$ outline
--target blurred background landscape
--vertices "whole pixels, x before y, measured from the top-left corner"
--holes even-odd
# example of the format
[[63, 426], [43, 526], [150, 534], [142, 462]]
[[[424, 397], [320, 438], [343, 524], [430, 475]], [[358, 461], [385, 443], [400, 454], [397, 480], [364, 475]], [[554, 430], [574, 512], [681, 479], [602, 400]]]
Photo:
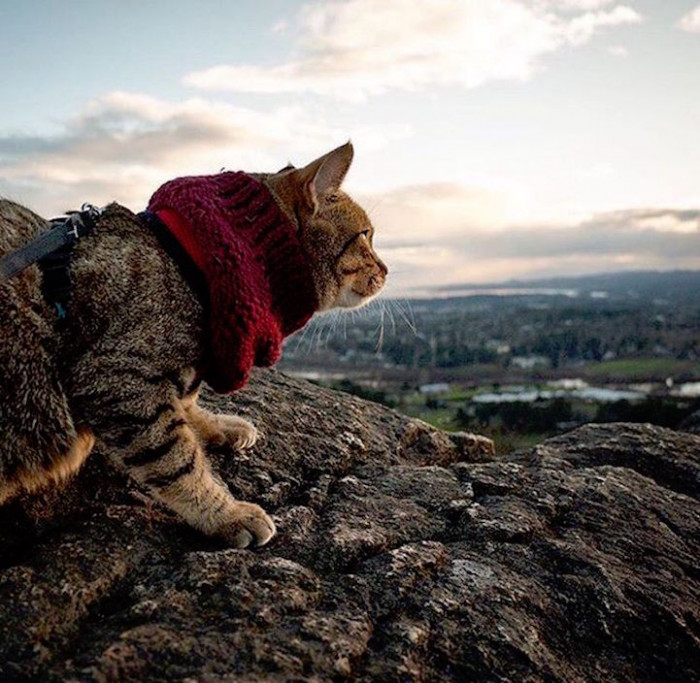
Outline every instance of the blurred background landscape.
[[674, 429], [689, 423], [700, 404], [700, 271], [637, 272], [504, 283], [491, 286], [440, 288], [424, 298], [376, 301], [366, 311], [318, 317], [310, 326], [288, 340], [281, 370], [384, 404], [448, 430], [473, 430], [493, 437], [501, 453], [528, 446], [587, 422], [649, 422]]

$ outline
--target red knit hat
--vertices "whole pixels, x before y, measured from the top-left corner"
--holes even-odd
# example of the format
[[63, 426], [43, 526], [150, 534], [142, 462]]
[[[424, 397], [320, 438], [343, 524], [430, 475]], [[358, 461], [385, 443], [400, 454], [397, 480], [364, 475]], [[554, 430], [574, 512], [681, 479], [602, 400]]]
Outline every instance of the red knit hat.
[[246, 382], [252, 365], [269, 366], [279, 359], [283, 338], [302, 327], [317, 309], [318, 303], [309, 263], [294, 226], [265, 185], [243, 172], [224, 172], [216, 175], [184, 177], [165, 183], [152, 196], [148, 208], [162, 219], [202, 273], [208, 284], [209, 339], [207, 355], [202, 373], [204, 379], [216, 392], [229, 393], [239, 388]]

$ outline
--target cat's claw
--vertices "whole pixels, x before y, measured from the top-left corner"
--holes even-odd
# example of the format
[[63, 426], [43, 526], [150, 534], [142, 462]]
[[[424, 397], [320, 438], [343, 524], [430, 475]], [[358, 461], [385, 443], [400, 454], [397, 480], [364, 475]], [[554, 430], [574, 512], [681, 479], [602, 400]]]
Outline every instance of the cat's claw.
[[257, 442], [259, 435], [257, 428], [252, 424], [246, 420], [237, 416], [227, 415], [218, 415], [216, 421], [219, 432], [215, 441], [218, 445], [228, 444], [233, 448], [237, 450], [245, 450], [250, 448]]
[[245, 548], [249, 546], [253, 540], [253, 536], [245, 529], [239, 532], [235, 537], [234, 542], [235, 547], [240, 549]]
[[259, 434], [257, 428], [251, 424], [244, 421], [244, 424], [228, 430], [226, 432], [228, 442], [235, 448], [242, 450], [248, 449], [254, 446], [258, 439]]
[[260, 506], [250, 503], [237, 502], [233, 511], [234, 519], [231, 520], [222, 534], [225, 541], [237, 548], [245, 548], [252, 545], [263, 546], [277, 533], [274, 523]]
[[249, 422], [236, 416], [223, 416], [222, 421], [222, 429], [226, 437], [227, 442], [233, 447], [237, 449], [244, 450], [250, 448], [256, 443], [259, 434], [257, 428]]

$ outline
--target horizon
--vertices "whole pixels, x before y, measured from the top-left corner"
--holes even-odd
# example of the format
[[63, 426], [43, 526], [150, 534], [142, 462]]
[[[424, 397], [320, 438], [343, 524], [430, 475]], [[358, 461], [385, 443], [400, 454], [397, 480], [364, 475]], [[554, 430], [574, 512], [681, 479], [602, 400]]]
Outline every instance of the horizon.
[[300, 166], [351, 138], [357, 152], [345, 187], [368, 211], [377, 230], [377, 249], [391, 269], [385, 297], [409, 297], [414, 288], [464, 287], [599, 273], [700, 269], [700, 129], [695, 122], [700, 105], [696, 65], [700, 63], [700, 3], [696, 0], [430, 0], [419, 4], [403, 0], [330, 0], [323, 2], [216, 3], [212, 0], [139, 3], [108, 0], [92, 4], [36, 2], [2, 8], [2, 52], [7, 69], [0, 91], [0, 193], [50, 217], [87, 202], [102, 205], [114, 200], [138, 212], [161, 183], [175, 176], [217, 172], [222, 168], [272, 172], [290, 161]]
[[560, 294], [565, 292], [576, 292], [575, 296], [581, 293], [576, 286], [577, 282], [600, 279], [599, 289], [604, 287], [603, 279], [618, 279], [634, 277], [642, 278], [652, 276], [658, 277], [691, 275], [700, 277], [700, 269], [679, 269], [662, 270], [653, 269], [645, 270], [632, 270], [589, 272], [576, 275], [553, 276], [549, 277], [513, 278], [505, 280], [488, 282], [462, 282], [445, 285], [427, 286], [408, 288], [403, 295], [385, 297], [390, 300], [420, 300], [462, 298], [470, 298], [476, 296], [491, 296], [497, 290], [501, 290], [504, 297], [517, 294], [516, 290], [520, 289], [527, 290], [525, 294]]

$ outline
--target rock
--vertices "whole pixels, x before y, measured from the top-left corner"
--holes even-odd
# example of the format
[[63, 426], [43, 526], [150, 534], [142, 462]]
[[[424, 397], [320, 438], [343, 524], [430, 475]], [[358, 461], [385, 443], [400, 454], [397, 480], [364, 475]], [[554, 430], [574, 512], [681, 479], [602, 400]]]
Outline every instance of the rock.
[[218, 449], [210, 457], [235, 494], [265, 505], [274, 516], [280, 535], [262, 550], [232, 550], [213, 545], [152, 503], [94, 454], [78, 477], [64, 489], [0, 507], [0, 681], [395, 681], [691, 681], [700, 679], [700, 437], [645, 425], [588, 425], [524, 452], [496, 458], [488, 441], [471, 434], [449, 435], [382, 407], [265, 370], [233, 398], [206, 398], [212, 408], [236, 411], [254, 420], [265, 438], [245, 457]]
[[696, 411], [684, 419], [679, 426], [679, 430], [687, 432], [696, 434], [700, 434], [700, 411]]

